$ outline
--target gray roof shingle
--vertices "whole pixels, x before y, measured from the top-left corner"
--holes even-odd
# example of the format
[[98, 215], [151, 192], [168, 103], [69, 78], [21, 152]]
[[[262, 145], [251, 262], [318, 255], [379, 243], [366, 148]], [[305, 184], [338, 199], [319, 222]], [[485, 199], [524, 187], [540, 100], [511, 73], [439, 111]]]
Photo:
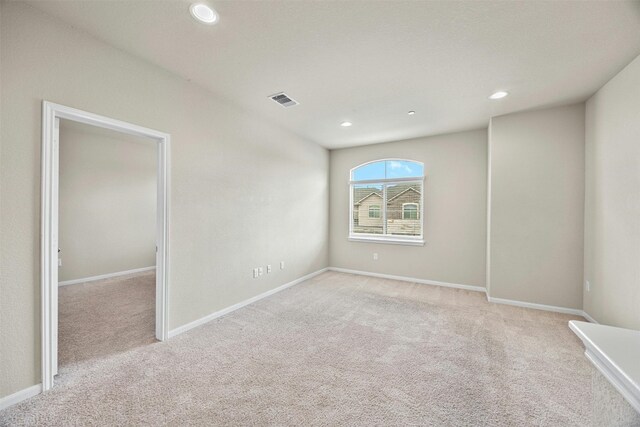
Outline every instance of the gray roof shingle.
[[[401, 184], [389, 185], [387, 188], [387, 200], [389, 201], [407, 190], [412, 189], [419, 194], [421, 193], [421, 184], [417, 183], [409, 183], [405, 184]], [[382, 198], [382, 189], [375, 187], [355, 187], [353, 200], [355, 205], [357, 205], [369, 196], [375, 194]]]

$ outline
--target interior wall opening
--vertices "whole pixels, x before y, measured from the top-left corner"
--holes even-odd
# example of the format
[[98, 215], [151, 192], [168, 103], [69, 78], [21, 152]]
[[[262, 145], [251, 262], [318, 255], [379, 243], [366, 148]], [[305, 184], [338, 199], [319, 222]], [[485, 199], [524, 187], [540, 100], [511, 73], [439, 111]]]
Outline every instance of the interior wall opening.
[[112, 354], [155, 342], [155, 304], [157, 204], [157, 142], [147, 137], [135, 136], [64, 119], [59, 122], [59, 182], [58, 321], [58, 357], [59, 373], [75, 373], [83, 363]]

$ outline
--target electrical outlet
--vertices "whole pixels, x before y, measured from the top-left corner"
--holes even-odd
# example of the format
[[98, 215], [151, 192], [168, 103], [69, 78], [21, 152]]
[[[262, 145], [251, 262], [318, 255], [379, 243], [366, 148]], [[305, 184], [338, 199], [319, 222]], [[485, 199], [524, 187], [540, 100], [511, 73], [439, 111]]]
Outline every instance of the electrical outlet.
[[373, 253], [373, 260], [378, 260], [378, 253]]
[[259, 274], [258, 268], [254, 268], [253, 271], [253, 278], [257, 278]]
[[58, 260], [58, 266], [61, 267], [62, 265], [62, 260], [60, 257]]
[[272, 271], [272, 267], [269, 263], [269, 265], [267, 265], [267, 273], [271, 273]]
[[263, 275], [263, 267], [258, 267], [258, 275], [261, 276]]
[[282, 271], [285, 267], [285, 263], [286, 262], [282, 261], [280, 263], [280, 268]]
[[588, 280], [586, 281], [585, 282], [585, 288], [587, 292], [590, 292], [591, 286], [590, 282]]

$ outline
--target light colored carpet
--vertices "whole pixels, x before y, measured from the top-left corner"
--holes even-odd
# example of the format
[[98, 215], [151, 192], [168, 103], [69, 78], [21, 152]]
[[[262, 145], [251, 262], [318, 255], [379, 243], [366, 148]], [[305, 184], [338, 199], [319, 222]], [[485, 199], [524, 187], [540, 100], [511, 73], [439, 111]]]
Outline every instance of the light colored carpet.
[[64, 375], [73, 370], [76, 363], [106, 356], [155, 342], [155, 272], [151, 271], [81, 284], [59, 287], [59, 374]]
[[113, 355], [79, 362], [59, 379], [55, 389], [0, 413], [0, 424], [83, 425], [413, 425], [456, 426], [588, 426], [591, 396], [591, 371], [580, 344], [566, 325], [571, 316], [488, 303], [481, 293], [329, 272], [167, 341], [133, 348]]

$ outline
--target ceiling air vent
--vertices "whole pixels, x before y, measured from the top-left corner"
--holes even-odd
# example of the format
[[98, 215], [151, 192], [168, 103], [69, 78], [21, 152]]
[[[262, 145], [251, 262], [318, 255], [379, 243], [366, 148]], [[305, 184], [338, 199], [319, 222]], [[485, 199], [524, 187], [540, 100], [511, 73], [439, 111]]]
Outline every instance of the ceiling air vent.
[[291, 107], [299, 104], [299, 103], [291, 98], [287, 95], [282, 92], [268, 97], [279, 104], [284, 107]]

